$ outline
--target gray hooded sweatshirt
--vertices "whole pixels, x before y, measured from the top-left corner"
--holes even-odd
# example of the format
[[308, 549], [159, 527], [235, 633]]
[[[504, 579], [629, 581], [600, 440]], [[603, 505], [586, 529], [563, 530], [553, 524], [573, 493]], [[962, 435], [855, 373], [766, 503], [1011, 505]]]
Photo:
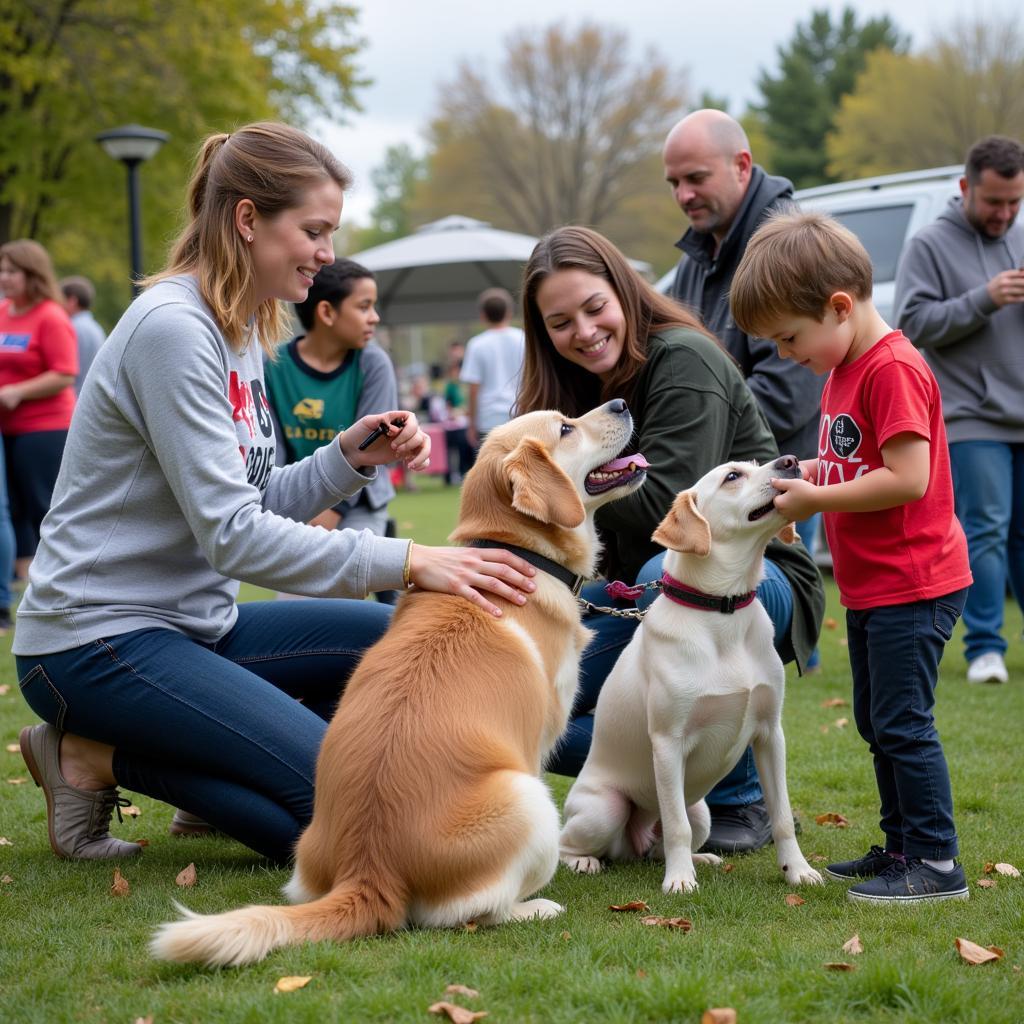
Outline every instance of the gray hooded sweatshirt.
[[296, 464], [276, 468], [274, 433], [263, 382], [262, 352], [254, 340], [238, 352], [226, 343], [191, 276], [159, 282], [132, 303], [96, 357], [75, 410], [53, 498], [18, 615], [13, 650], [17, 655], [35, 655], [75, 648], [99, 638], [151, 627], [174, 629], [203, 642], [214, 642], [229, 631], [237, 619], [238, 580], [309, 596], [363, 597], [371, 591], [401, 588], [407, 542], [349, 530], [327, 532], [303, 523], [374, 479], [351, 468], [334, 440]]
[[901, 259], [896, 282], [896, 318], [898, 326], [923, 353], [939, 382], [949, 442], [985, 440], [1009, 443], [1024, 443], [1024, 303], [997, 307], [986, 290], [988, 281], [1001, 272], [1024, 265], [1024, 225], [1016, 223], [999, 239], [990, 239], [977, 232], [965, 218], [961, 199], [955, 197], [936, 222], [923, 228], [910, 240]]

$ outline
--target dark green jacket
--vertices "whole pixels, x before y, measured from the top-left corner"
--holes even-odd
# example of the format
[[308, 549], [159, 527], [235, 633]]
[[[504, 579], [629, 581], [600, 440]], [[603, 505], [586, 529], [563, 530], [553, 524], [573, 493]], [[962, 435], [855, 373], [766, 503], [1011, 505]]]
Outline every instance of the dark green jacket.
[[[635, 426], [630, 450], [642, 453], [652, 465], [645, 483], [637, 492], [601, 508], [595, 517], [605, 545], [603, 569], [605, 577], [632, 583], [643, 564], [661, 550], [649, 539], [679, 491], [686, 490], [711, 469], [730, 460], [767, 462], [781, 454], [754, 396], [731, 359], [715, 342], [696, 331], [677, 328], [649, 337], [647, 358], [629, 404]], [[790, 580], [794, 596], [794, 613], [788, 644], [784, 644], [783, 661], [795, 659], [802, 669], [817, 640], [824, 612], [824, 590], [820, 573], [802, 543], [787, 545], [773, 539], [766, 554]]]

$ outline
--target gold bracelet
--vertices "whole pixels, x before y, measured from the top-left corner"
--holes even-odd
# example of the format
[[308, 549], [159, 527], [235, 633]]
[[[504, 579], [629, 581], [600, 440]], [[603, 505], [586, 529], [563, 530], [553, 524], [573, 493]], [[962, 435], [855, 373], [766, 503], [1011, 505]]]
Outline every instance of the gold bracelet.
[[403, 567], [402, 576], [403, 584], [406, 589], [412, 588], [413, 584], [411, 577], [411, 565], [413, 545], [414, 542], [410, 540], [408, 545]]

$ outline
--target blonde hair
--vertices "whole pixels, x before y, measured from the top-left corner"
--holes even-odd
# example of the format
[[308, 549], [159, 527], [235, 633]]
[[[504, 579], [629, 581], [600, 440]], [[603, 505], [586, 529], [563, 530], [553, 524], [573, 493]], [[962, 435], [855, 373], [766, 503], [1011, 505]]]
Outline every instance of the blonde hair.
[[872, 266], [867, 252], [854, 234], [831, 217], [816, 211], [777, 214], [767, 219], [750, 239], [731, 285], [730, 303], [734, 320], [745, 333], [757, 335], [770, 325], [788, 316], [804, 316], [822, 322], [831, 294], [843, 290], [859, 300], [870, 300], [872, 292]]
[[31, 306], [35, 306], [45, 298], [60, 302], [63, 297], [56, 279], [51, 259], [46, 249], [39, 243], [30, 239], [19, 239], [7, 242], [0, 246], [0, 258], [6, 257], [16, 268], [24, 273], [26, 278], [26, 297]]
[[188, 224], [173, 245], [166, 268], [145, 281], [146, 287], [176, 274], [193, 274], [198, 280], [200, 291], [228, 342], [237, 348], [244, 344], [251, 327], [269, 355], [286, 331], [287, 317], [283, 304], [274, 298], [259, 303], [251, 325], [245, 313], [251, 307], [255, 282], [251, 252], [235, 227], [235, 212], [238, 202], [248, 198], [260, 216], [269, 218], [300, 205], [308, 188], [330, 178], [344, 190], [351, 185], [351, 173], [325, 147], [300, 130], [278, 122], [258, 122], [242, 127], [231, 134], [213, 134], [202, 143], [188, 188], [187, 206]]

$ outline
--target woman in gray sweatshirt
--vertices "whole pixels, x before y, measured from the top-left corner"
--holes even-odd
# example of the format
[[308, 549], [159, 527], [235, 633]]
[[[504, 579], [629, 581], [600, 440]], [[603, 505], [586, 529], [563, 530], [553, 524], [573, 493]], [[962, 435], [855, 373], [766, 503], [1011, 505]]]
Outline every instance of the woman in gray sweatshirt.
[[[388, 409], [364, 418], [301, 462], [277, 468], [261, 353], [285, 335], [282, 301], [302, 301], [320, 267], [330, 263], [348, 172], [323, 146], [289, 126], [262, 122], [205, 140], [187, 196], [190, 222], [173, 248], [169, 267], [132, 303], [98, 355], [77, 405], [51, 506], [18, 615], [14, 643], [22, 694], [44, 723], [22, 731], [20, 750], [46, 797], [51, 847], [61, 857], [92, 859], [136, 855], [141, 848], [108, 835], [120, 785], [182, 807], [266, 856], [285, 861], [312, 811], [314, 765], [323, 733], [350, 671], [387, 625], [390, 608], [358, 600], [237, 603], [238, 580], [316, 598], [362, 598], [369, 592], [410, 586], [458, 594], [499, 615], [486, 591], [521, 603], [534, 569], [514, 555], [489, 549], [432, 548], [355, 531], [325, 531], [306, 522], [375, 479], [378, 466], [398, 459], [415, 471], [429, 462], [429, 442], [411, 412]], [[380, 424], [388, 424], [385, 435], [361, 452], [358, 445]]]

